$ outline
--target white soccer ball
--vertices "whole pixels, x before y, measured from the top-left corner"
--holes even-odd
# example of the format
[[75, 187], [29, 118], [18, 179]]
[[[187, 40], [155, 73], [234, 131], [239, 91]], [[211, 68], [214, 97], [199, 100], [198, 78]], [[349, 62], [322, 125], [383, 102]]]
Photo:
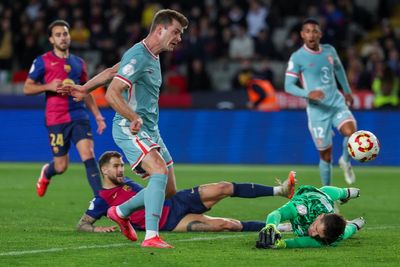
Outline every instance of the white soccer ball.
[[347, 148], [348, 146], [348, 151], [351, 157], [356, 160], [362, 162], [370, 161], [376, 158], [379, 153], [380, 149], [380, 145], [379, 141], [376, 136], [372, 132], [361, 130], [356, 132], [351, 135], [348, 141]]

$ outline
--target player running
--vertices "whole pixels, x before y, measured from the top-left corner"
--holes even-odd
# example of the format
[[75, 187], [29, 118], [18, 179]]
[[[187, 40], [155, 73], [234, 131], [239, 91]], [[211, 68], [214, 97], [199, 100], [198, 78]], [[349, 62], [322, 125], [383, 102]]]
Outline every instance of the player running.
[[[280, 208], [272, 212], [267, 216], [266, 225], [260, 232], [256, 247], [261, 248], [293, 248], [320, 247], [328, 245], [337, 245], [340, 241], [348, 238], [362, 228], [365, 224], [365, 220], [361, 217], [348, 222], [340, 215], [334, 213], [334, 201], [340, 201], [344, 203], [351, 199], [359, 197], [359, 189], [355, 188], [339, 188], [331, 186], [325, 186], [318, 189], [312, 186], [301, 186], [295, 193], [292, 199]], [[277, 228], [278, 224], [288, 220], [291, 222], [293, 232], [299, 237], [288, 239], [281, 239], [281, 234]]]
[[170, 248], [173, 247], [158, 237], [158, 227], [166, 192], [170, 196], [176, 193], [176, 184], [172, 158], [161, 137], [158, 126], [159, 111], [158, 102], [162, 77], [159, 56], [162, 51], [172, 51], [182, 41], [181, 37], [188, 24], [187, 18], [179, 12], [168, 9], [162, 9], [155, 14], [149, 33], [146, 38], [132, 47], [124, 53], [121, 62], [97, 75], [81, 87], [77, 86], [65, 87], [60, 92], [72, 94], [76, 100], [80, 100], [89, 92], [101, 84], [105, 84], [112, 79], [107, 91], [106, 98], [109, 103], [116, 112], [113, 122], [113, 139], [122, 150], [129, 161], [132, 169], [144, 177], [148, 177], [149, 181], [146, 189], [139, 192], [138, 196], [129, 200], [117, 210], [112, 218], [118, 221], [118, 217], [126, 217], [139, 207], [145, 206], [146, 214], [146, 236], [141, 246], [148, 247]]
[[[344, 170], [345, 180], [348, 184], [354, 183], [356, 179], [350, 163], [350, 157], [347, 151], [347, 141], [351, 134], [356, 131], [356, 121], [348, 107], [353, 104], [353, 99], [344, 69], [335, 49], [331, 45], [325, 44], [320, 44], [322, 33], [318, 22], [313, 19], [306, 19], [302, 25], [301, 36], [304, 43], [302, 47], [292, 54], [288, 63], [285, 79], [285, 91], [291, 94], [307, 99], [307, 106], [308, 126], [315, 144], [320, 154], [320, 159], [319, 166], [322, 185], [330, 185], [332, 172], [332, 143], [333, 125], [344, 136], [343, 143], [343, 151], [339, 161], [340, 167]], [[335, 78], [335, 75], [344, 91], [344, 97], [339, 92]], [[302, 88], [297, 85], [300, 80]]]
[[[169, 199], [164, 201], [163, 209], [159, 224], [160, 231], [214, 231], [260, 231], [266, 224], [260, 221], [247, 221], [245, 222], [234, 219], [208, 216], [203, 214], [210, 209], [221, 200], [228, 197], [253, 198], [267, 196], [282, 196], [290, 198], [294, 195], [295, 178], [295, 174], [293, 171], [289, 173], [289, 178], [278, 186], [271, 187], [258, 184], [246, 183], [238, 183], [222, 182], [202, 185], [194, 188], [180, 191]], [[103, 178], [103, 188], [96, 197], [91, 202], [90, 206], [77, 225], [77, 229], [81, 231], [94, 232], [114, 232], [114, 227], [93, 226], [96, 221], [107, 214], [107, 209], [109, 214], [115, 212], [116, 206], [137, 195], [137, 193], [144, 190], [142, 186], [124, 177], [124, 164], [121, 154], [114, 151], [105, 152], [100, 158], [99, 164]], [[123, 219], [119, 219], [119, 224], [123, 233], [131, 240], [135, 241], [137, 238], [134, 228], [138, 230], [145, 230], [145, 213], [143, 209], [139, 209], [130, 214], [128, 218]]]
[[[56, 89], [66, 84], [84, 84], [88, 79], [85, 62], [80, 58], [70, 53], [69, 50], [71, 40], [69, 32], [70, 26], [66, 21], [60, 20], [56, 20], [49, 25], [48, 30], [49, 40], [54, 49], [36, 58], [33, 63], [24, 86], [24, 93], [27, 95], [34, 95], [42, 93], [46, 93], [46, 100], [45, 121], [49, 136], [49, 140], [53, 156], [53, 161], [43, 166], [36, 187], [39, 197], [44, 196], [52, 177], [65, 172], [68, 166], [69, 158], [68, 154], [71, 141], [75, 144], [81, 158], [85, 166], [88, 181], [95, 195], [101, 187], [101, 183], [100, 176], [94, 154], [94, 147], [88, 113], [84, 102], [74, 102], [71, 96], [63, 95], [56, 92]], [[98, 127], [97, 132], [101, 135], [106, 127], [106, 125], [103, 118], [92, 96], [88, 95], [85, 99], [86, 104], [96, 118], [96, 122]]]

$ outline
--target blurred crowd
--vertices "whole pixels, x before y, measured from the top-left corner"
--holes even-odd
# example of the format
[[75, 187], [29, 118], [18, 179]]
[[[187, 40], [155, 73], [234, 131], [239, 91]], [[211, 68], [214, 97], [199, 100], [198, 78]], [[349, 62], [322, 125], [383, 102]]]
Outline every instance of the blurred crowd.
[[[244, 87], [243, 72], [268, 80], [279, 90], [284, 90], [274, 76], [282, 77], [273, 66], [277, 63], [286, 64], [290, 54], [300, 47], [302, 43], [299, 35], [302, 19], [313, 16], [318, 19], [324, 32], [322, 43], [329, 43], [336, 47], [345, 66], [351, 86], [354, 90], [370, 90], [387, 94], [384, 88], [393, 86], [389, 93], [398, 96], [400, 65], [399, 53], [400, 43], [400, 12], [398, 0], [365, 1], [343, 0], [315, 0], [293, 1], [262, 0], [149, 1], [131, 0], [2, 0], [0, 4], [0, 83], [19, 82], [24, 80], [34, 58], [50, 48], [46, 29], [48, 24], [55, 19], [63, 19], [71, 24], [70, 32], [72, 41], [71, 51], [85, 58], [93, 67], [89, 69], [92, 75], [104, 68], [118, 62], [122, 52], [145, 37], [153, 16], [160, 8], [171, 8], [182, 12], [188, 17], [190, 24], [179, 47], [172, 53], [164, 53], [161, 60], [164, 76], [163, 90], [167, 93], [173, 93], [216, 90], [212, 63], [222, 61], [226, 64], [237, 64], [237, 70], [229, 79], [231, 89]], [[92, 62], [84, 56], [94, 51], [98, 54]]]

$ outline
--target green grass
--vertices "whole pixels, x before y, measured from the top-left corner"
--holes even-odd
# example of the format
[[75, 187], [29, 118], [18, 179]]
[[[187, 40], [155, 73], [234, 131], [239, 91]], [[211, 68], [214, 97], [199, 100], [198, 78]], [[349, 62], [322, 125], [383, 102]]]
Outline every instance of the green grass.
[[[0, 209], [1, 213], [0, 234], [0, 266], [217, 266], [287, 266], [292, 263], [301, 266], [398, 266], [400, 261], [400, 225], [399, 208], [400, 168], [390, 167], [356, 167], [357, 187], [361, 188], [361, 197], [341, 207], [341, 214], [350, 219], [363, 215], [367, 221], [367, 227], [335, 248], [270, 250], [259, 250], [254, 248], [257, 233], [162, 233], [166, 240], [176, 247], [171, 250], [141, 249], [138, 242], [132, 243], [120, 233], [79, 233], [75, 231], [75, 225], [88, 206], [91, 196], [90, 190], [86, 180], [83, 165], [73, 163], [65, 174], [55, 177], [45, 198], [38, 198], [34, 189], [37, 176], [41, 166], [36, 164], [1, 163], [0, 168]], [[231, 165], [175, 165], [178, 188], [185, 188], [200, 184], [225, 180], [229, 181], [262, 183], [272, 185], [275, 177], [285, 177], [289, 169], [293, 168], [298, 172], [299, 184], [308, 184], [319, 185], [319, 176], [317, 166], [253, 166]], [[285, 198], [275, 198], [243, 199], [225, 199], [211, 210], [209, 215], [231, 217], [243, 220], [264, 220], [267, 213], [285, 203]], [[334, 169], [334, 185], [345, 186], [340, 169]], [[112, 225], [112, 222], [105, 218], [98, 223], [102, 225]], [[143, 232], [139, 232], [139, 240], [143, 239]]]

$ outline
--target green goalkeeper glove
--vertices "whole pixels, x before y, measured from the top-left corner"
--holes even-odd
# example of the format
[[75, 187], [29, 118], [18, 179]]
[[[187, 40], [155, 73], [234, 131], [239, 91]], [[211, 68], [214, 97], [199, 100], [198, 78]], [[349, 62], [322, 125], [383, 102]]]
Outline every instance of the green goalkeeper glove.
[[286, 246], [285, 242], [281, 239], [281, 233], [277, 230], [276, 225], [272, 224], [267, 224], [259, 233], [259, 237], [257, 241], [256, 242], [256, 247], [259, 248], [265, 248], [263, 249], [272, 248], [278, 248], [277, 246], [279, 246], [279, 248]]

